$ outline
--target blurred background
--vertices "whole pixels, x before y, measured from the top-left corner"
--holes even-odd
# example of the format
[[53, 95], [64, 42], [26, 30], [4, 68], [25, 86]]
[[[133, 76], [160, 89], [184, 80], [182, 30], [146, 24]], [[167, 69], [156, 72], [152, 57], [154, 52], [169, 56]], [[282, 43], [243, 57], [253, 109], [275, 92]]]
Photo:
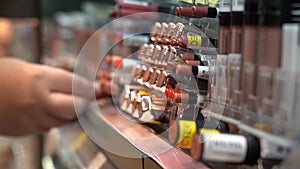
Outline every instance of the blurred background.
[[[17, 57], [32, 62], [47, 64], [52, 66], [59, 67], [72, 71], [73, 65], [81, 47], [94, 31], [98, 29], [109, 20], [108, 12], [114, 7], [115, 2], [110, 0], [96, 0], [94, 1], [80, 0], [11, 0], [9, 1], [0, 1], [0, 57]], [[53, 168], [52, 161], [45, 157], [43, 168], [42, 165], [42, 160], [45, 154], [49, 154], [54, 153], [59, 134], [57, 130], [53, 129], [49, 134], [41, 136], [28, 136], [19, 138], [15, 138], [0, 136], [0, 168], [10, 169], [15, 168], [29, 169], [48, 168]], [[73, 139], [82, 133], [81, 128], [72, 126], [73, 135], [69, 138]], [[66, 164], [70, 164], [67, 168], [75, 168], [68, 162], [63, 165], [56, 164], [62, 168], [66, 168]], [[82, 141], [89, 141], [86, 136]], [[97, 150], [97, 146], [92, 148]], [[63, 156], [65, 159], [69, 156]], [[87, 146], [95, 146], [91, 144]]]

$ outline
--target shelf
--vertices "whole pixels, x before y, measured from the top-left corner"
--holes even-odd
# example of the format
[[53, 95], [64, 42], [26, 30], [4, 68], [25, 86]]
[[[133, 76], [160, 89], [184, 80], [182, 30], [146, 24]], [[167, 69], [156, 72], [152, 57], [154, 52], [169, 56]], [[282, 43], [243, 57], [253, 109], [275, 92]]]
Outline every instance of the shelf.
[[[108, 138], [107, 133], [114, 134], [111, 132], [118, 133], [113, 137], [120, 137], [126, 140], [130, 145], [136, 149], [141, 153], [146, 156], [150, 158], [158, 164], [163, 168], [178, 169], [186, 169], [190, 168], [201, 169], [207, 169], [209, 168], [202, 163], [193, 161], [192, 158], [180, 150], [173, 147], [168, 143], [161, 137], [157, 136], [152, 130], [145, 126], [141, 124], [135, 122], [121, 115], [116, 108], [115, 108], [110, 100], [101, 100], [98, 102], [101, 113], [95, 110], [91, 110], [84, 116], [80, 119], [81, 123], [90, 124], [86, 127], [82, 126], [88, 131], [88, 133], [95, 142], [102, 142], [106, 140], [116, 140], [120, 138]], [[123, 146], [111, 144], [109, 146], [118, 146], [122, 147]], [[124, 145], [127, 143], [119, 143]], [[106, 124], [106, 127], [102, 126]]]

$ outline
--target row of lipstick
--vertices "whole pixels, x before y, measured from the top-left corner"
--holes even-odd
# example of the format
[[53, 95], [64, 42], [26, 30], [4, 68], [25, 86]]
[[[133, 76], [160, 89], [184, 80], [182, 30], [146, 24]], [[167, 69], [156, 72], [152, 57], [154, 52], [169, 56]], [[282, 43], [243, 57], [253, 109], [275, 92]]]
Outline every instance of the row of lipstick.
[[157, 44], [161, 44], [170, 45], [185, 49], [193, 49], [203, 47], [213, 47], [210, 42], [209, 38], [206, 37], [204, 33], [201, 32], [201, 30], [194, 26], [188, 25], [184, 25], [184, 24], [180, 22], [176, 23], [176, 24], [172, 22], [168, 23], [163, 22], [163, 23], [156, 22], [152, 28], [150, 36], [150, 39], [156, 43]]
[[[129, 114], [134, 118], [137, 119], [142, 122], [147, 122], [152, 123], [156, 122], [159, 123], [161, 122], [155, 121], [159, 116], [160, 115], [156, 115], [151, 112], [152, 102], [150, 97], [151, 97], [149, 92], [144, 90], [127, 90], [125, 89], [122, 94], [120, 100], [120, 108], [124, 111]], [[165, 102], [161, 102], [162, 105]]]
[[[178, 77], [178, 75], [182, 76], [183, 75], [190, 76], [203, 77], [208, 75], [208, 67], [206, 66], [192, 66], [181, 64], [176, 66], [176, 73], [178, 74], [170, 73], [167, 71], [152, 67], [149, 67], [145, 65], [136, 65], [134, 68], [132, 72], [133, 81], [138, 83], [139, 84], [158, 91], [165, 92], [167, 86], [166, 85], [170, 84], [174, 89], [178, 83], [183, 83], [182, 78]], [[195, 86], [194, 85], [195, 89], [199, 89]]]
[[[158, 67], [166, 69], [164, 70], [171, 69], [173, 69], [168, 71], [174, 71], [177, 75], [194, 76], [200, 78], [208, 78], [209, 74], [209, 60], [210, 60], [212, 56], [206, 55], [197, 55], [190, 53], [184, 53], [180, 54], [180, 51], [179, 51], [175, 48], [171, 46], [164, 46], [149, 44], [151, 45], [145, 44], [141, 47], [138, 58], [143, 61], [147, 62]], [[154, 77], [156, 77], [156, 74], [154, 74]], [[156, 79], [151, 79], [154, 80]]]
[[[177, 16], [194, 17], [209, 17], [216, 18], [218, 15], [218, 10], [219, 9], [215, 8], [218, 4], [218, 0], [213, 0], [212, 2], [204, 1], [199, 4], [199, 6], [192, 6], [193, 2], [192, 4], [189, 0], [187, 3], [182, 4], [185, 6], [180, 6], [181, 4], [152, 4], [147, 2], [133, 1], [128, 2], [124, 0], [119, 0], [118, 4], [118, 8], [116, 8], [112, 11], [110, 12], [110, 16], [113, 17], [121, 17], [134, 14], [137, 13], [148, 12], [165, 13], [170, 14], [174, 14], [174, 12]], [[158, 15], [154, 15], [151, 17], [143, 17], [139, 19], [147, 19], [154, 20], [160, 17]]]

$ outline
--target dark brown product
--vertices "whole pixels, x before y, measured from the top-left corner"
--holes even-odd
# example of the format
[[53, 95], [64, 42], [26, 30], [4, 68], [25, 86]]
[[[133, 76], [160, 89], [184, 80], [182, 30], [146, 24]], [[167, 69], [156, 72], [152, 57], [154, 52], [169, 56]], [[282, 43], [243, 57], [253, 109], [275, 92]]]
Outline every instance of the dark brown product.
[[131, 76], [132, 76], [134, 81], [137, 81], [138, 79], [142, 78], [143, 75], [145, 71], [143, 69], [141, 65], [137, 65], [132, 71]]
[[283, 0], [270, 1], [266, 0], [261, 0], [263, 1], [259, 1], [260, 11], [259, 26], [258, 41], [258, 45], [257, 54], [259, 65], [274, 68], [280, 67], [281, 55], [281, 27], [284, 22], [285, 18], [289, 13], [289, 10], [286, 9], [289, 3]]
[[257, 37], [258, 37], [257, 33], [258, 31], [258, 27], [254, 25], [247, 25], [244, 27], [244, 31], [243, 33], [244, 37], [243, 44], [243, 62], [246, 63], [256, 64], [257, 62], [256, 54], [256, 50], [257, 46], [256, 47], [257, 41]]
[[192, 17], [197, 18], [206, 17], [215, 18], [217, 17], [219, 12], [217, 8], [213, 8], [201, 6], [195, 6], [191, 7], [177, 7], [176, 10], [176, 14], [177, 16]]
[[176, 10], [176, 12], [175, 12], [177, 16], [192, 17], [194, 16], [194, 12], [192, 8], [193, 7], [177, 7]]
[[241, 87], [244, 94], [244, 98], [243, 99], [246, 106], [245, 107], [248, 111], [255, 112], [257, 111], [257, 99], [256, 95], [257, 75], [257, 61], [258, 63], [256, 52], [258, 41], [257, 36], [258, 38], [258, 0], [246, 0], [245, 5], [244, 21], [243, 38], [243, 49], [242, 53], [243, 57], [242, 64], [242, 68]]
[[219, 31], [219, 44], [218, 53], [221, 54], [228, 54], [230, 47], [230, 30], [229, 26], [221, 26], [220, 24]]
[[282, 0], [276, 0], [271, 2], [266, 0], [261, 0], [263, 1], [259, 1], [260, 11], [259, 23], [258, 42], [257, 54], [258, 62], [258, 70], [257, 91], [258, 105], [262, 110], [262, 114], [266, 116], [272, 116], [273, 111], [272, 110], [273, 104], [269, 101], [270, 102], [263, 101], [269, 99], [273, 99], [272, 95], [274, 84], [273, 85], [274, 73], [274, 69], [280, 68], [281, 64], [281, 52], [282, 32], [281, 27], [283, 23], [285, 14], [284, 8], [287, 2]]
[[208, 79], [200, 78], [196, 78], [197, 86], [200, 94], [205, 95], [207, 95], [208, 91]]
[[156, 81], [161, 72], [160, 70], [156, 70], [152, 69], [153, 71], [149, 81], [149, 84], [155, 84]]
[[218, 54], [228, 54], [230, 49], [230, 27], [231, 13], [230, 15], [231, 9], [231, 0], [222, 0], [218, 3], [220, 3], [220, 8], [219, 6], [220, 11], [219, 22], [220, 23], [219, 30], [219, 43]]
[[193, 9], [194, 17], [205, 17], [214, 18], [218, 17], [219, 13], [219, 12], [218, 8], [205, 7], [201, 6], [194, 6], [192, 7]]
[[279, 26], [269, 27], [271, 26], [262, 26], [259, 28], [258, 39], [258, 43], [257, 56], [259, 64], [259, 65], [274, 68], [278, 68], [280, 67], [281, 55], [281, 27]]
[[142, 80], [143, 78], [143, 82], [148, 82], [150, 78], [153, 71], [153, 69], [152, 68], [148, 68], [148, 70], [147, 68], [144, 74]]
[[242, 39], [243, 31], [243, 27], [241, 26], [235, 25], [237, 26], [231, 26], [231, 46], [230, 44], [231, 48], [230, 53], [241, 53], [242, 51]]
[[163, 87], [165, 85], [168, 74], [167, 72], [163, 71], [164, 72], [160, 73], [157, 79], [156, 84], [157, 87]]

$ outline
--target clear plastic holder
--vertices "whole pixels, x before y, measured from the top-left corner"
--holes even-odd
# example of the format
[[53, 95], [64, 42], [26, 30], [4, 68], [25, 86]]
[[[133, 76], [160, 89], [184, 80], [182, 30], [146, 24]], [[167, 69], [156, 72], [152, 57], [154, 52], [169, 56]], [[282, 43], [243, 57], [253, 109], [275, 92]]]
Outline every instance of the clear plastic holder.
[[259, 66], [258, 71], [257, 91], [258, 103], [258, 117], [256, 123], [253, 124], [255, 128], [257, 128], [263, 130], [267, 132], [272, 132], [272, 129], [271, 124], [272, 126], [274, 99], [273, 93], [274, 83], [274, 79], [276, 72], [277, 71], [272, 68], [263, 66]]
[[293, 139], [297, 142], [299, 142], [300, 134], [300, 122], [299, 124], [300, 118], [300, 72], [292, 72], [284, 70], [277, 70], [275, 73], [273, 88], [273, 107], [272, 111], [273, 115], [273, 126], [272, 124], [273, 133], [277, 135], [282, 136], [288, 139]]
[[212, 57], [209, 61], [210, 64], [209, 69], [209, 82], [208, 80], [209, 86], [208, 84], [209, 88], [209, 96], [208, 96], [211, 101], [215, 102], [217, 99], [217, 88], [216, 84], [217, 85], [216, 81], [217, 77], [217, 71], [216, 73], [217, 67], [217, 62], [216, 58], [218, 57]]
[[294, 106], [294, 102], [296, 98], [296, 74], [292, 72], [288, 72], [283, 70], [278, 70], [276, 73], [274, 81], [274, 91], [273, 89], [274, 103], [273, 111], [274, 117], [274, 124], [272, 127], [274, 134], [281, 135], [279, 136], [289, 137], [291, 136], [291, 132], [289, 131], [293, 130], [294, 119], [293, 114], [295, 111], [293, 110]]
[[240, 120], [241, 118], [240, 113], [241, 115], [242, 99], [241, 84], [241, 54], [229, 54], [228, 56], [229, 58], [228, 63], [229, 65], [228, 66], [229, 74], [228, 72], [229, 90], [229, 104], [231, 112], [231, 117], [233, 117], [236, 119]]
[[293, 139], [299, 143], [300, 137], [300, 104], [300, 74], [298, 71], [296, 75], [296, 84], [294, 92], [293, 107], [292, 115], [291, 119], [292, 119], [291, 127], [293, 134]]
[[244, 88], [243, 98], [242, 119], [245, 124], [251, 125], [255, 123], [257, 119], [258, 101], [258, 99], [256, 95], [256, 88], [257, 82], [256, 78], [257, 72], [257, 65], [249, 63], [245, 63], [243, 67], [244, 71], [244, 77], [243, 90]]
[[144, 44], [140, 46], [140, 50], [138, 52], [138, 59], [142, 60], [140, 61], [145, 61], [145, 59], [144, 59], [148, 46], [148, 44]]
[[227, 70], [228, 62], [228, 55], [217, 55], [217, 77], [216, 82], [218, 89], [218, 94], [217, 94], [219, 98], [217, 99], [219, 104], [226, 104], [226, 100], [229, 100], [228, 89], [228, 68]]
[[212, 38], [218, 38], [219, 21], [218, 19], [210, 18], [208, 18], [204, 17], [200, 19], [198, 18], [190, 18], [190, 20], [189, 21], [194, 25], [198, 27], [207, 37]]

